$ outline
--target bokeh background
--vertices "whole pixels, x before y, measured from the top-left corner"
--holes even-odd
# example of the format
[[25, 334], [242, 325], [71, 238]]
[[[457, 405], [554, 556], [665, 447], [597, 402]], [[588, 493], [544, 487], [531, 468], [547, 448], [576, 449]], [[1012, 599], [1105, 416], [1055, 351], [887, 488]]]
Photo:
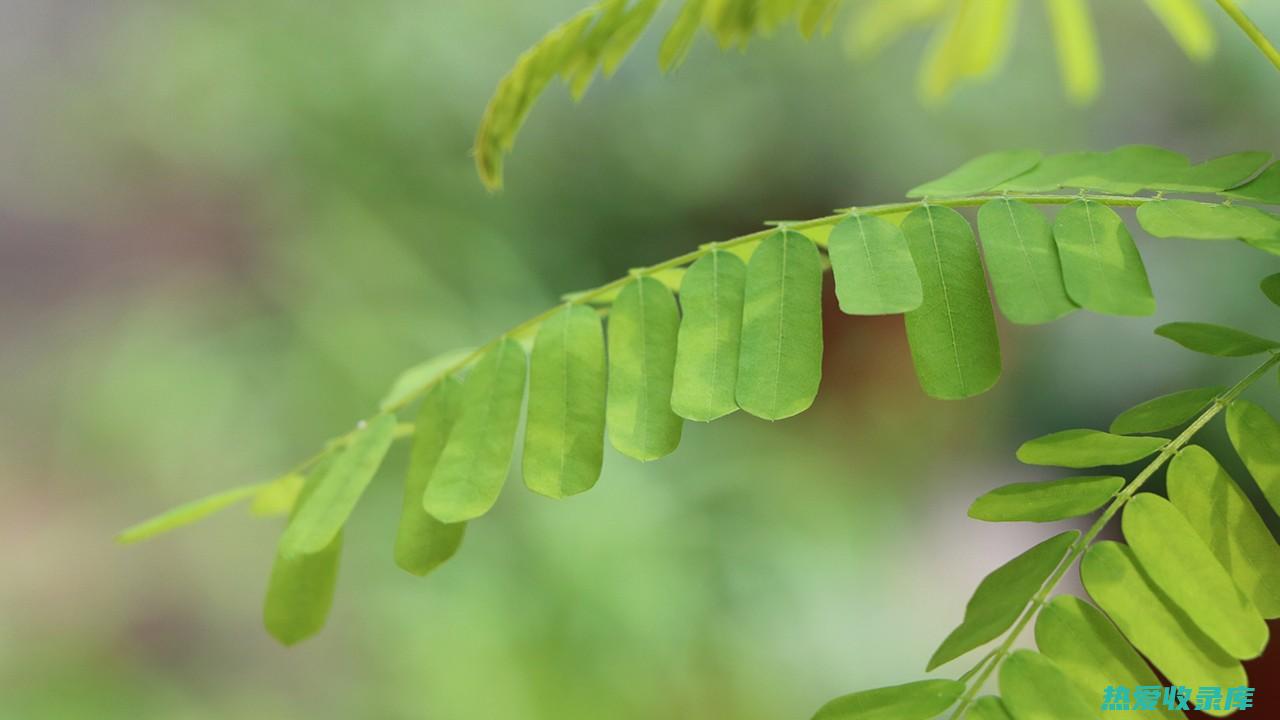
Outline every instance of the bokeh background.
[[[790, 29], [741, 53], [720, 53], [705, 36], [679, 72], [662, 78], [654, 63], [661, 32], [649, 32], [615, 78], [598, 82], [578, 107], [558, 85], [538, 105], [509, 163], [506, 192], [486, 195], [470, 166], [469, 145], [487, 96], [517, 55], [582, 0], [369, 0], [353, 4], [291, 0], [0, 0], [0, 686], [0, 718], [435, 718], [800, 718], [837, 693], [915, 679], [981, 576], [1056, 528], [988, 525], [965, 518], [968, 501], [996, 484], [1054, 476], [1015, 464], [1012, 450], [1027, 437], [1071, 426], [1103, 427], [1132, 402], [1197, 384], [1230, 384], [1251, 361], [1204, 360], [1151, 336], [1154, 325], [1177, 319], [1212, 320], [1275, 334], [1280, 318], [1254, 289], [1280, 262], [1243, 246], [1140, 239], [1161, 307], [1155, 318], [1117, 319], [1080, 314], [1043, 328], [1001, 327], [1007, 372], [995, 392], [966, 402], [929, 401], [916, 386], [900, 320], [843, 318], [829, 301], [824, 388], [813, 411], [775, 426], [742, 416], [687, 430], [676, 455], [644, 466], [610, 453], [595, 491], [559, 504], [524, 492], [514, 477], [494, 512], [472, 526], [460, 556], [424, 581], [397, 570], [390, 559], [403, 457], [395, 455], [353, 517], [334, 612], [324, 633], [294, 649], [279, 648], [260, 628], [260, 604], [280, 523], [235, 510], [143, 546], [120, 548], [110, 539], [124, 525], [190, 497], [275, 475], [368, 412], [399, 370], [439, 351], [480, 343], [574, 291], [708, 242], [755, 230], [763, 219], [817, 216], [835, 207], [883, 202], [983, 151], [1023, 146], [1055, 151], [1159, 143], [1199, 159], [1244, 148], [1280, 152], [1280, 78], [1222, 17], [1218, 56], [1201, 66], [1188, 61], [1140, 3], [1097, 3], [1107, 82], [1098, 103], [1082, 109], [1063, 101], [1041, 7], [1027, 3], [1007, 71], [936, 109], [922, 109], [912, 89], [926, 35], [914, 34], [871, 62], [850, 62], [835, 35], [806, 44]], [[1249, 8], [1263, 26], [1280, 35], [1280, 6], [1256, 1]], [[1260, 703], [1280, 692], [1257, 667]], [[1251, 396], [1277, 409], [1274, 381]]]

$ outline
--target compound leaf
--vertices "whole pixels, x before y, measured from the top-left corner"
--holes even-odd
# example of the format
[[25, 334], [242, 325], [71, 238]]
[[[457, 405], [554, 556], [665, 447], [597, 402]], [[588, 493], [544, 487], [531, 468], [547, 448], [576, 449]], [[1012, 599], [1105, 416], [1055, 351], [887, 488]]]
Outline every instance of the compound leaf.
[[682, 315], [679, 329], [671, 401], [672, 410], [686, 420], [711, 421], [735, 411], [747, 267], [741, 259], [728, 251], [714, 250], [694, 262], [684, 277], [680, 292]]
[[1263, 408], [1247, 400], [1237, 399], [1229, 406], [1226, 416], [1226, 424], [1231, 443], [1272, 508], [1280, 513], [1280, 424]]
[[957, 701], [965, 689], [964, 683], [951, 680], [934, 679], [921, 681], [849, 694], [829, 701], [813, 716], [813, 720], [930, 720], [944, 712]]
[[423, 504], [425, 492], [449, 438], [461, 406], [463, 387], [458, 379], [450, 377], [436, 384], [423, 399], [415, 421], [415, 435], [404, 485], [403, 500], [394, 549], [394, 558], [397, 565], [408, 572], [420, 576], [425, 575], [455, 554], [463, 538], [465, 523], [445, 524], [427, 513]]
[[1240, 357], [1256, 355], [1280, 348], [1280, 343], [1255, 336], [1237, 329], [1209, 323], [1187, 322], [1176, 322], [1160, 326], [1154, 331], [1157, 335], [1167, 338], [1192, 351], [1222, 357]]
[[1041, 152], [1033, 150], [1013, 150], [989, 153], [970, 160], [944, 176], [911, 189], [906, 193], [907, 197], [940, 197], [974, 195], [991, 189], [1034, 168], [1041, 161]]
[[608, 353], [607, 424], [610, 441], [620, 453], [641, 461], [653, 460], [671, 453], [678, 446], [682, 430], [682, 419], [672, 411], [670, 400], [672, 391], [679, 321], [679, 312], [670, 290], [660, 282], [648, 277], [640, 277], [625, 286], [611, 310], [608, 333]]
[[1044, 214], [1025, 202], [1005, 198], [987, 202], [978, 211], [978, 228], [997, 301], [1003, 313], [1010, 321], [1021, 324], [1039, 324], [1058, 319], [1078, 309], [1068, 295], [1064, 284], [1061, 265], [1050, 225]]
[[1151, 235], [1162, 238], [1182, 238], [1206, 240], [1228, 240], [1241, 238], [1262, 239], [1280, 239], [1280, 218], [1251, 207], [1207, 203], [1177, 199], [1148, 202], [1138, 208], [1137, 217], [1143, 228]]
[[968, 511], [969, 517], [990, 522], [1025, 521], [1048, 522], [1086, 515], [1098, 509], [1116, 494], [1124, 484], [1124, 479], [1116, 476], [1083, 476], [1065, 478], [1048, 482], [1014, 483], [993, 490], [976, 499]]
[[849, 315], [878, 315], [902, 313], [918, 308], [923, 300], [921, 282], [905, 238], [900, 228], [877, 216], [854, 214], [838, 223], [830, 233], [827, 246], [840, 310]]
[[1079, 468], [1128, 464], [1142, 459], [1160, 450], [1168, 441], [1164, 438], [1117, 435], [1090, 429], [1072, 429], [1053, 433], [1022, 443], [1017, 452], [1018, 460], [1027, 464]]
[[1002, 664], [999, 673], [999, 685], [1003, 703], [1017, 720], [1097, 720], [1097, 704], [1088, 701], [1079, 693], [1076, 686], [1056, 663], [1041, 653], [1026, 649], [1014, 651]]
[[1186, 390], [1158, 397], [1139, 404], [1121, 413], [1111, 424], [1109, 432], [1122, 435], [1160, 432], [1186, 423], [1207, 407], [1226, 388], [1218, 387], [1207, 387]]
[[1065, 283], [1069, 295], [1080, 306], [1098, 313], [1135, 316], [1150, 315], [1155, 311], [1155, 303], [1142, 258], [1122, 220], [1111, 208], [1091, 200], [1079, 199], [1065, 206], [1057, 216], [1053, 231], [1060, 255]]

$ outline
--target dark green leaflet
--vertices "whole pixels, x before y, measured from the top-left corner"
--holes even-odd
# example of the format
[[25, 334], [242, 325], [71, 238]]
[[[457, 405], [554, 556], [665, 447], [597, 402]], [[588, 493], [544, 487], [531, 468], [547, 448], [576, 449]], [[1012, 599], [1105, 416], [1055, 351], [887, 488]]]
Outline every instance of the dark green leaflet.
[[1004, 661], [999, 670], [999, 685], [1003, 703], [1017, 720], [1097, 720], [1099, 703], [1093, 698], [1086, 699], [1056, 663], [1040, 653], [1029, 650], [1016, 650]]
[[993, 312], [978, 251], [969, 225], [960, 214], [951, 209], [926, 205], [912, 211], [903, 221], [902, 229], [919, 273], [924, 297], [922, 306], [905, 314], [907, 333], [917, 374], [924, 390], [933, 397], [948, 399], [969, 397], [984, 392], [998, 380], [1001, 370], [999, 343]]
[[979, 585], [966, 607], [964, 620], [943, 642], [928, 663], [928, 672], [998, 637], [1011, 627], [1046, 580], [1051, 575], [1080, 533], [1073, 530], [1052, 537], [1038, 544], [989, 574]]
[[902, 313], [919, 307], [923, 299], [921, 284], [905, 238], [899, 227], [879, 217], [854, 214], [838, 223], [829, 235], [827, 247], [840, 308], [844, 313], [854, 315], [877, 315]]
[[1269, 619], [1280, 617], [1280, 547], [1247, 497], [1209, 452], [1197, 446], [1190, 446], [1181, 451], [1169, 465], [1167, 482], [1169, 498], [1241, 589], [1247, 594], [1263, 616]]
[[1238, 661], [1228, 655], [1198, 629], [1143, 573], [1131, 549], [1120, 543], [1104, 541], [1096, 544], [1086, 552], [1081, 565], [1081, 575], [1085, 588], [1135, 648], [1145, 656], [1174, 684], [1190, 687], [1213, 685], [1235, 687], [1247, 684], [1245, 673]]
[[965, 720], [1013, 720], [1000, 698], [993, 696], [984, 696], [977, 699], [971, 706], [965, 716]]
[[1226, 419], [1227, 430], [1232, 444], [1270, 505], [1275, 511], [1280, 512], [1280, 424], [1264, 409], [1248, 400], [1236, 399], [1228, 409]]
[[1168, 442], [1165, 438], [1115, 435], [1090, 429], [1073, 429], [1053, 433], [1026, 442], [1017, 450], [1017, 458], [1025, 464], [1080, 468], [1127, 464], [1140, 460], [1158, 451]]
[[854, 693], [837, 698], [827, 703], [813, 716], [813, 720], [929, 720], [944, 712], [958, 700], [965, 688], [963, 683], [950, 680], [924, 680], [906, 684]]
[[583, 492], [593, 487], [599, 477], [602, 465], [605, 422], [606, 374], [604, 335], [599, 317], [593, 308], [580, 305], [568, 305], [543, 323], [537, 334], [531, 354], [528, 406], [523, 457], [523, 477], [528, 488], [546, 496], [560, 498]]
[[306, 502], [301, 504], [291, 519], [281, 539], [280, 550], [286, 556], [306, 555], [320, 552], [330, 547], [335, 536], [339, 533], [381, 464], [392, 442], [396, 424], [395, 416], [381, 415], [376, 417], [354, 435], [347, 447], [339, 452], [325, 474], [316, 477], [307, 484], [312, 487]]
[[1280, 239], [1280, 218], [1251, 207], [1197, 202], [1188, 200], [1163, 200], [1144, 204], [1137, 209], [1137, 217], [1143, 228], [1154, 236], [1162, 238], [1180, 238], [1210, 240], [1228, 240], [1241, 238], [1262, 239]]
[[684, 276], [680, 292], [682, 315], [678, 337], [671, 403], [673, 412], [689, 420], [711, 421], [737, 410], [736, 393], [747, 267], [739, 257], [727, 251], [713, 250], [695, 262]]
[[1142, 316], [1155, 312], [1155, 303], [1143, 261], [1121, 218], [1109, 207], [1090, 200], [1080, 199], [1065, 206], [1058, 214], [1053, 229], [1061, 260], [1065, 284], [1069, 295], [1081, 307], [1104, 314]]
[[1267, 168], [1255, 178], [1244, 184], [1222, 194], [1235, 198], [1266, 203], [1275, 205], [1280, 203], [1280, 162], [1276, 162]]
[[911, 189], [906, 193], [906, 197], [938, 197], [972, 195], [989, 190], [1030, 170], [1038, 164], [1042, 153], [1032, 150], [1015, 150], [990, 153], [973, 159], [944, 176]]
[[1241, 357], [1259, 354], [1280, 348], [1280, 343], [1259, 337], [1228, 327], [1207, 323], [1185, 322], [1176, 322], [1160, 326], [1155, 330], [1156, 334], [1169, 339], [1195, 352], [1224, 357]]
[[[1060, 595], [1048, 603], [1037, 615], [1034, 634], [1037, 647], [1063, 671], [1084, 698], [1101, 700], [1104, 688], [1110, 685], [1130, 687], [1160, 684], [1155, 674], [1109, 620], [1097, 609], [1080, 599], [1069, 595]], [[1186, 717], [1179, 711], [1160, 707], [1153, 711], [1157, 717], [1172, 720]]]
[[1158, 397], [1140, 404], [1122, 413], [1111, 423], [1110, 432], [1116, 434], [1128, 434], [1155, 433], [1182, 425], [1192, 419], [1226, 389], [1218, 386], [1185, 390]]
[[1049, 322], [1073, 312], [1077, 307], [1067, 294], [1063, 279], [1061, 265], [1050, 224], [1042, 212], [1024, 202], [1006, 198], [988, 202], [981, 207], [978, 214], [979, 235], [985, 250], [985, 258], [1001, 311], [1010, 321], [1021, 324], [1036, 324]]
[[1104, 505], [1124, 484], [1124, 478], [1113, 476], [1084, 476], [1037, 483], [1015, 483], [992, 490], [975, 500], [968, 512], [969, 516], [976, 519], [995, 522], [1018, 521], [1050, 522], [1088, 514]]
[[765, 239], [752, 256], [747, 268], [741, 345], [736, 393], [737, 404], [748, 413], [765, 419], [774, 420], [790, 417], [808, 408], [816, 396], [821, 378], [823, 344], [821, 311], [822, 271], [820, 256], [813, 242], [799, 233], [782, 230]]
[[185, 503], [123, 530], [116, 537], [117, 542], [124, 544], [139, 542], [169, 531], [194, 523], [218, 511], [257, 494], [263, 489], [263, 485], [249, 485], [230, 489], [202, 498]]
[[[264, 625], [269, 634], [285, 645], [292, 645], [316, 633], [323, 628], [332, 604], [343, 542], [343, 534], [340, 530], [323, 550], [313, 554], [288, 556], [278, 547], [268, 584], [263, 611]], [[290, 523], [314, 494], [320, 480], [334, 464], [331, 456], [315, 468], [301, 490], [290, 517]]]
[[1260, 288], [1267, 298], [1275, 305], [1280, 306], [1280, 274], [1274, 274], [1268, 276], [1261, 281]]
[[463, 538], [466, 523], [444, 524], [426, 512], [423, 506], [425, 492], [456, 421], [461, 406], [462, 382], [451, 377], [438, 382], [423, 399], [415, 421], [415, 436], [404, 484], [404, 494], [394, 550], [395, 561], [398, 566], [414, 575], [425, 575], [455, 554]]
[[641, 461], [653, 460], [671, 453], [679, 444], [683, 420], [673, 412], [670, 405], [679, 321], [679, 313], [671, 291], [656, 279], [641, 277], [630, 283], [621, 292], [610, 313], [608, 337], [608, 357], [607, 424], [610, 441], [620, 453]]
[[509, 470], [526, 380], [526, 359], [524, 351], [515, 340], [503, 339], [487, 352], [471, 370], [463, 384], [460, 412], [423, 496], [424, 509], [439, 521], [450, 524], [471, 520], [487, 512], [495, 503]]

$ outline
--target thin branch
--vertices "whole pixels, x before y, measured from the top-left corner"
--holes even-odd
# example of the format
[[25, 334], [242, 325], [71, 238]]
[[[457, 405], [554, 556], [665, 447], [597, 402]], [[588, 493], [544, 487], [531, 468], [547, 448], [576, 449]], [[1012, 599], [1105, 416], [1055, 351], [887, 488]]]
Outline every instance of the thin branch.
[[1223, 9], [1278, 70], [1280, 70], [1280, 53], [1261, 30], [1233, 0], [1217, 0], [1218, 5]]

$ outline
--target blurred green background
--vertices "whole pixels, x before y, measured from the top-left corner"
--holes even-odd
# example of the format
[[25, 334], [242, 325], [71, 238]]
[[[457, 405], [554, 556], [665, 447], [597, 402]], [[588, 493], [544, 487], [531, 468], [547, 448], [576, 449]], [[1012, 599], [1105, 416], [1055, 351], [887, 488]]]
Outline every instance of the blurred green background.
[[[367, 0], [358, 4], [292, 1], [0, 0], [0, 718], [800, 718], [841, 692], [916, 679], [982, 575], [1056, 528], [985, 525], [964, 516], [971, 497], [1001, 483], [1052, 476], [1016, 465], [1012, 450], [1027, 437], [1070, 426], [1102, 426], [1133, 401], [1198, 384], [1230, 384], [1251, 362], [1202, 360], [1150, 335], [1154, 325], [1176, 319], [1214, 320], [1265, 333], [1278, 325], [1254, 286], [1280, 262], [1240, 245], [1140, 239], [1161, 307], [1155, 318], [1117, 319], [1080, 314], [1043, 328], [1001, 327], [1007, 372], [994, 393], [953, 404], [925, 399], [915, 382], [900, 320], [843, 318], [829, 302], [824, 388], [813, 412], [776, 425], [736, 416], [708, 427], [689, 425], [676, 455], [644, 466], [610, 453], [595, 491], [559, 504], [510, 486], [493, 513], [472, 525], [460, 556], [424, 581], [402, 573], [390, 561], [404, 450], [398, 451], [353, 518], [334, 613], [321, 636], [286, 651], [260, 629], [260, 603], [279, 525], [234, 511], [141, 547], [116, 547], [112, 534], [135, 520], [196, 495], [275, 475], [368, 412], [399, 370], [439, 351], [481, 343], [573, 291], [776, 219], [821, 215], [836, 207], [883, 202], [983, 151], [1025, 146], [1055, 151], [1158, 143], [1200, 159], [1245, 148], [1280, 152], [1278, 75], [1216, 14], [1222, 47], [1210, 63], [1191, 64], [1139, 2], [1095, 3], [1108, 72], [1100, 102], [1080, 109], [1063, 101], [1041, 7], [1027, 3], [1007, 71], [935, 110], [922, 109], [912, 90], [925, 35], [914, 34], [871, 63], [850, 62], [837, 35], [805, 44], [789, 29], [743, 53], [720, 53], [705, 36], [679, 72], [662, 78], [654, 62], [661, 33], [650, 30], [614, 80], [599, 81], [576, 108], [558, 85], [538, 105], [508, 164], [507, 191], [488, 196], [472, 171], [468, 147], [487, 96], [518, 54], [583, 0]], [[1249, 5], [1262, 26], [1280, 35], [1280, 5]], [[1271, 382], [1254, 399], [1276, 406]]]

